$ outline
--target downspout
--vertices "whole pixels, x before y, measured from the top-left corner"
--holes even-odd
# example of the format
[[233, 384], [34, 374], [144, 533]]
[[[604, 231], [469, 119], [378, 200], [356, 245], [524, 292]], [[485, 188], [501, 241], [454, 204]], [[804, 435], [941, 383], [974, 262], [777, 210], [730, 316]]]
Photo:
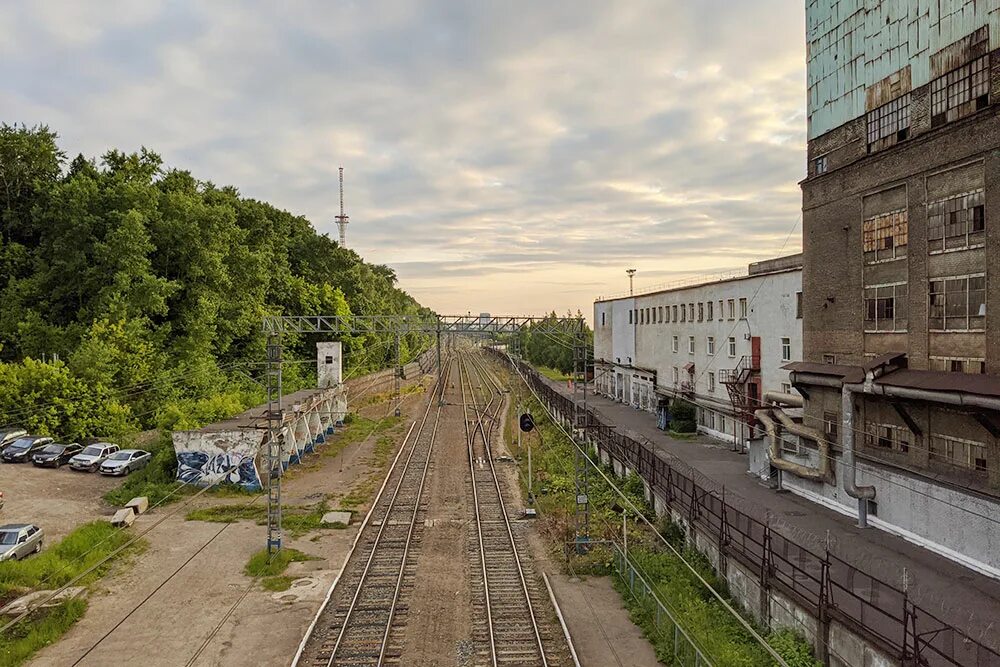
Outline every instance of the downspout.
[[857, 481], [857, 471], [854, 444], [854, 393], [875, 393], [873, 380], [882, 375], [882, 367], [866, 371], [864, 382], [859, 384], [844, 383], [842, 389], [842, 444], [844, 451], [844, 465], [846, 469], [843, 476], [844, 482], [844, 489], [849, 496], [858, 500], [858, 528], [868, 528], [867, 513], [867, 502], [876, 497], [876, 490], [874, 486], [858, 486]]

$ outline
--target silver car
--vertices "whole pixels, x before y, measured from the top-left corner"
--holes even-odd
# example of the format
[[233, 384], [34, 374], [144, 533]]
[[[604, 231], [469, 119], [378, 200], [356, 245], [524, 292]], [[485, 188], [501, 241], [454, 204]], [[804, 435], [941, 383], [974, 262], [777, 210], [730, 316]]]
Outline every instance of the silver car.
[[28, 435], [26, 429], [16, 428], [8, 428], [4, 429], [0, 429], [0, 449], [13, 442], [13, 441]]
[[0, 527], [0, 561], [13, 560], [20, 560], [32, 554], [40, 552], [42, 548], [43, 533], [42, 529], [32, 524], [9, 524]]
[[99, 472], [103, 475], [127, 475], [134, 471], [145, 467], [149, 462], [151, 458], [151, 453], [143, 450], [125, 449], [127, 450], [121, 450], [113, 454], [100, 465]]
[[100, 465], [110, 456], [119, 451], [119, 446], [109, 443], [99, 442], [88, 446], [80, 453], [72, 457], [69, 462], [70, 467], [75, 470], [88, 471], [92, 472], [97, 471]]

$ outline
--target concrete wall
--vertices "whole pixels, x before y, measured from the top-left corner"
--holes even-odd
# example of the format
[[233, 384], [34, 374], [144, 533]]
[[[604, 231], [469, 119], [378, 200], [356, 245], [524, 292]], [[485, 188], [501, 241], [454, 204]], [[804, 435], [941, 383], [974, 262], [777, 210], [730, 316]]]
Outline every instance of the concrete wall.
[[333, 342], [317, 342], [317, 369], [318, 387], [323, 388], [334, 387], [342, 383], [342, 346], [340, 341]]
[[238, 484], [249, 489], [262, 488], [256, 458], [264, 441], [265, 432], [259, 429], [232, 429], [208, 433], [194, 431], [174, 432], [172, 438], [178, 462], [177, 481], [202, 486], [218, 483]]
[[[959, 488], [859, 459], [856, 464], [858, 484], [876, 486], [875, 507], [870, 508], [869, 521], [872, 525], [947, 557], [988, 576], [1000, 578], [1000, 534], [992, 517], [1000, 516], [1000, 503]], [[842, 487], [842, 481], [836, 486], [801, 479], [785, 472], [782, 476], [783, 488], [848, 516], [857, 517], [857, 500], [850, 497]], [[787, 459], [812, 466], [818, 465], [818, 453], [804, 448], [801, 456], [785, 455]], [[751, 441], [752, 458], [766, 459], [767, 442], [761, 439]], [[836, 467], [837, 480], [842, 480], [853, 471], [844, 467], [838, 457]]]

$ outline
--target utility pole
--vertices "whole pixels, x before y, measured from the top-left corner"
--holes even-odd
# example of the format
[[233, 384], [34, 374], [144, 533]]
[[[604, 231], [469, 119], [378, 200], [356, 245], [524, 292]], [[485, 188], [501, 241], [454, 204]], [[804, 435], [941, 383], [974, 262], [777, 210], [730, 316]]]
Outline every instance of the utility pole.
[[346, 248], [346, 227], [349, 222], [349, 216], [345, 215], [344, 202], [344, 170], [341, 166], [339, 169], [340, 213], [335, 219], [339, 228], [339, 243], [341, 247]]

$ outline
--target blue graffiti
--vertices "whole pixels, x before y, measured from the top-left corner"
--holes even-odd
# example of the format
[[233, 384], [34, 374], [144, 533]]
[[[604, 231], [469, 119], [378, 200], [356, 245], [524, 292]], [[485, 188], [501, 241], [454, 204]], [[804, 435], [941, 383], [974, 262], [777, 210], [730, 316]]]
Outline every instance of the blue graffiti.
[[199, 451], [177, 452], [178, 465], [177, 479], [183, 483], [200, 484], [215, 483], [222, 477], [222, 483], [238, 484], [249, 489], [261, 488], [261, 484], [251, 455], [247, 455], [235, 452], [223, 453], [212, 455]]

